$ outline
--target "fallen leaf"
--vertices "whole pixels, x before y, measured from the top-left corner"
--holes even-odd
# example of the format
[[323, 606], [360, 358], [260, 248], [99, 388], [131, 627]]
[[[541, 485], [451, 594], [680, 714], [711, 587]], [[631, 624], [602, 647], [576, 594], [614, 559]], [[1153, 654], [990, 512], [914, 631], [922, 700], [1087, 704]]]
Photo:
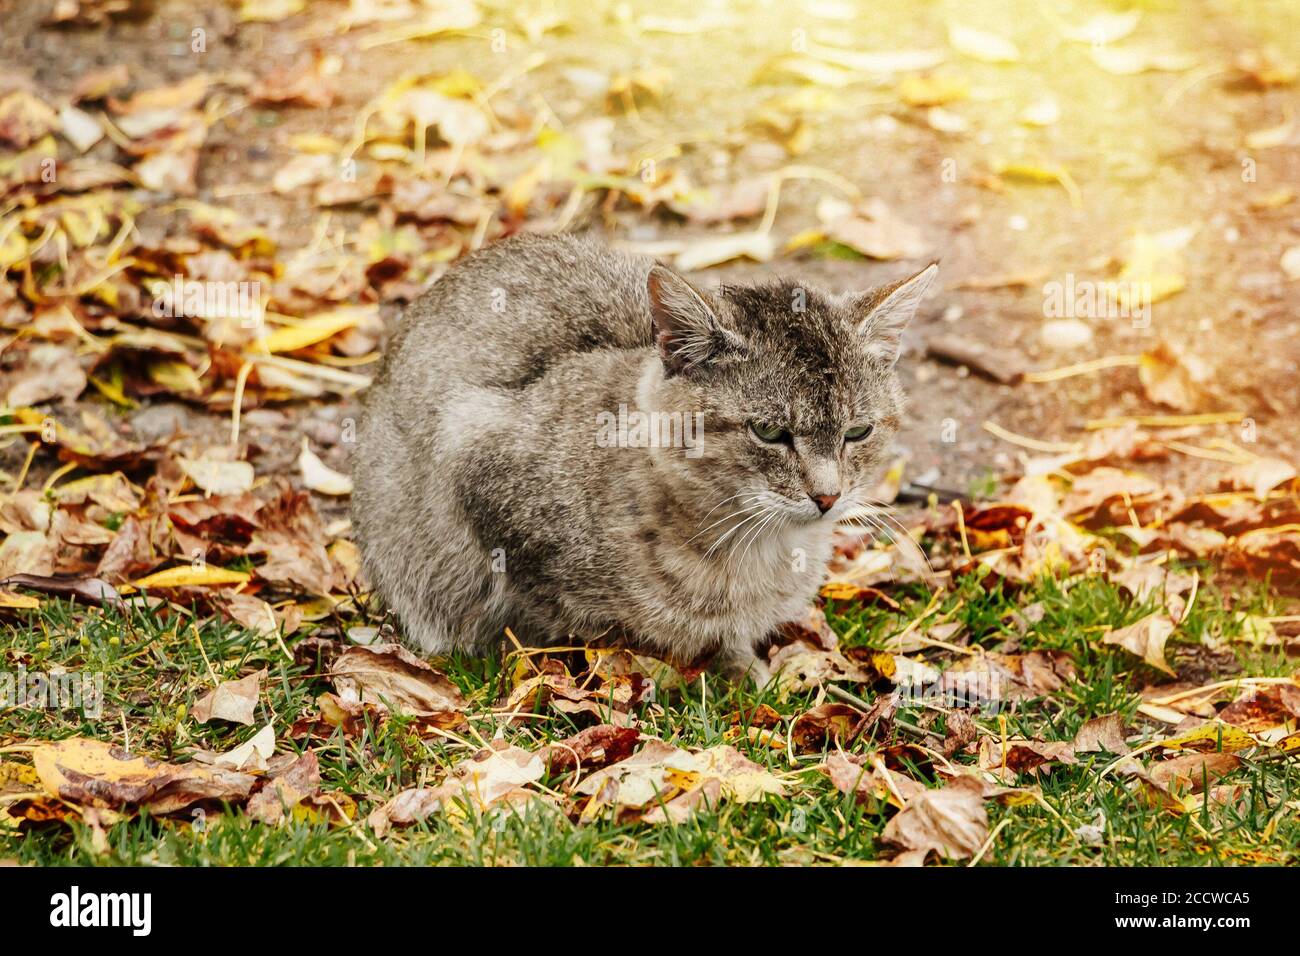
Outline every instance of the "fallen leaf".
[[137, 589], [150, 589], [192, 587], [243, 584], [251, 579], [249, 572], [242, 572], [205, 564], [198, 567], [183, 565], [158, 572], [130, 582]]
[[1104, 751], [1121, 756], [1127, 754], [1130, 749], [1125, 739], [1123, 723], [1119, 714], [1113, 713], [1090, 719], [1080, 726], [1072, 743], [1074, 754], [1089, 752]]
[[222, 495], [238, 494], [250, 490], [255, 477], [253, 467], [249, 462], [227, 460], [213, 457], [190, 459], [181, 457], [177, 459], [179, 466], [195, 485], [207, 494]]
[[44, 101], [24, 90], [15, 90], [0, 98], [0, 141], [22, 150], [60, 128], [57, 114]]
[[1138, 371], [1146, 396], [1152, 401], [1183, 412], [1194, 411], [1203, 404], [1207, 385], [1211, 379], [1211, 372], [1204, 362], [1194, 356], [1179, 353], [1166, 343], [1162, 343], [1154, 349], [1142, 354]]
[[115, 588], [104, 580], [94, 577], [59, 577], [23, 574], [16, 574], [0, 580], [0, 587], [19, 587], [34, 590], [44, 594], [71, 598], [88, 603], [104, 606], [124, 606], [124, 602]]
[[573, 771], [589, 772], [622, 760], [631, 755], [639, 741], [640, 733], [634, 728], [617, 726], [610, 724], [599, 724], [585, 729], [570, 737], [549, 744], [538, 753], [547, 764], [548, 772], [552, 775]]
[[1248, 463], [1234, 467], [1225, 479], [1228, 487], [1250, 490], [1259, 500], [1264, 500], [1273, 489], [1292, 481], [1297, 477], [1297, 470], [1295, 466], [1281, 459], [1265, 457], [1257, 457]]
[[203, 800], [241, 801], [248, 796], [255, 779], [251, 775], [204, 767], [195, 763], [175, 765], [132, 754], [114, 745], [96, 740], [75, 737], [54, 743], [39, 744], [33, 751], [33, 763], [42, 785], [49, 795], [78, 805], [115, 809], [138, 807], [157, 814], [171, 813]]
[[767, 794], [782, 794], [785, 790], [777, 779], [728, 745], [720, 745], [694, 754], [656, 739], [650, 739], [637, 754], [587, 776], [575, 788], [576, 793], [591, 797], [583, 811], [584, 817], [590, 817], [604, 807], [632, 811], [646, 822], [682, 822], [704, 804], [715, 805], [723, 798], [745, 803], [760, 800]]
[[401, 646], [394, 644], [348, 647], [334, 660], [331, 671], [337, 689], [343, 699], [383, 705], [399, 713], [424, 716], [463, 711], [468, 705], [457, 687], [442, 673]]
[[927, 789], [910, 798], [904, 808], [888, 822], [882, 834], [883, 840], [904, 850], [896, 862], [902, 865], [921, 865], [931, 851], [945, 858], [959, 860], [971, 857], [982, 848], [989, 835], [988, 819], [979, 782], [961, 776], [938, 789]]
[[60, 345], [40, 344], [27, 353], [22, 369], [9, 379], [6, 401], [10, 407], [32, 406], [55, 399], [66, 402], [73, 402], [87, 386], [87, 377], [73, 350]]
[[540, 780], [547, 770], [538, 754], [499, 742], [500, 749], [486, 749], [454, 766], [443, 784], [435, 788], [417, 788], [404, 791], [371, 813], [367, 821], [378, 836], [382, 836], [393, 826], [406, 826], [420, 821], [436, 812], [458, 812], [461, 802], [479, 814], [500, 803], [518, 804], [540, 798], [541, 794], [526, 787]]
[[259, 347], [269, 353], [292, 352], [301, 350], [328, 339], [363, 322], [371, 310], [354, 307], [345, 307], [311, 317], [276, 329], [257, 341]]
[[1156, 612], [1128, 626], [1110, 630], [1103, 636], [1103, 643], [1118, 646], [1141, 658], [1151, 666], [1171, 675], [1175, 673], [1165, 659], [1165, 644], [1176, 628], [1176, 623], [1164, 612]]
[[225, 753], [216, 753], [198, 749], [194, 753], [195, 760], [223, 769], [244, 772], [262, 772], [267, 770], [269, 761], [274, 754], [276, 741], [273, 725], [267, 724], [246, 742]]
[[[886, 736], [891, 717], [899, 702], [894, 695], [881, 695], [869, 712], [843, 703], [826, 703], [812, 708], [795, 719], [790, 728], [789, 740], [800, 753], [820, 752], [828, 747], [846, 748], [868, 731], [877, 736]], [[877, 724], [886, 728], [884, 733], [877, 734]]]
[[966, 99], [970, 96], [970, 84], [964, 77], [943, 73], [914, 75], [906, 77], [899, 83], [898, 92], [903, 102], [911, 107], [930, 108]]
[[817, 211], [818, 216], [824, 223], [827, 237], [871, 258], [882, 260], [891, 260], [901, 258], [921, 258], [928, 254], [930, 246], [917, 227], [896, 216], [881, 199], [874, 198], [854, 207], [820, 202]]
[[728, 234], [696, 239], [688, 241], [674, 259], [674, 264], [679, 270], [690, 272], [721, 264], [739, 258], [745, 258], [761, 263], [770, 261], [776, 253], [776, 243], [770, 233], [761, 231], [749, 233]]
[[1213, 753], [1197, 754], [1193, 753], [1159, 761], [1149, 768], [1150, 779], [1157, 785], [1172, 793], [1201, 792], [1207, 779], [1212, 781], [1238, 768], [1242, 760], [1233, 753]]
[[1166, 749], [1188, 749], [1206, 752], [1213, 751], [1233, 752], [1255, 746], [1256, 742], [1247, 732], [1227, 724], [1215, 721], [1210, 721], [1175, 736], [1160, 741], [1160, 745]]
[[251, 726], [254, 722], [254, 713], [259, 699], [261, 682], [267, 671], [262, 670], [235, 681], [225, 681], [194, 703], [191, 712], [197, 723], [207, 723], [215, 718]]
[[351, 478], [330, 468], [311, 450], [308, 438], [304, 436], [302, 442], [302, 448], [298, 461], [304, 484], [307, 488], [325, 494], [335, 496], [351, 495], [353, 487]]

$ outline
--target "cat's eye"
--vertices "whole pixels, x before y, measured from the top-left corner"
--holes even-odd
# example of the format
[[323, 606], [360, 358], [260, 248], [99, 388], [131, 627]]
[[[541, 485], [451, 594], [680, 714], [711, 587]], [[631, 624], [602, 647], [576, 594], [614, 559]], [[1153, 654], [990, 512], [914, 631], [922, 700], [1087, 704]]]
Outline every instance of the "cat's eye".
[[789, 437], [789, 433], [783, 428], [758, 422], [750, 421], [749, 426], [750, 430], [758, 439], [766, 443], [776, 443], [785, 442]]
[[845, 441], [859, 441], [864, 439], [871, 435], [874, 430], [874, 425], [870, 424], [864, 424], [848, 429], [844, 434]]

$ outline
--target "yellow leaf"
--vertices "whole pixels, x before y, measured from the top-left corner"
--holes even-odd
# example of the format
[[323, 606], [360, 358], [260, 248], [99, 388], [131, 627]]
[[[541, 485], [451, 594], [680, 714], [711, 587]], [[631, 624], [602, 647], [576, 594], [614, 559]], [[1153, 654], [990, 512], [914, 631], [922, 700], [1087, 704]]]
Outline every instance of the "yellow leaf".
[[338, 309], [275, 330], [255, 343], [267, 352], [273, 353], [297, 351], [325, 340], [340, 332], [353, 327], [362, 319], [363, 311], [354, 309]]
[[1225, 723], [1211, 721], [1177, 737], [1159, 741], [1162, 747], [1173, 750], [1190, 749], [1203, 751], [1220, 749], [1225, 752], [1231, 752], [1257, 745], [1255, 739], [1241, 729]]
[[504, 193], [507, 208], [511, 216], [517, 218], [521, 217], [526, 213], [539, 184], [549, 174], [550, 164], [549, 160], [542, 160], [511, 182]]
[[33, 596], [12, 593], [0, 591], [0, 608], [13, 609], [37, 609], [41, 606], [39, 600]]
[[845, 582], [832, 581], [823, 585], [820, 591], [820, 596], [827, 600], [853, 600], [858, 596], [862, 589], [857, 585]]
[[827, 237], [824, 230], [816, 228], [810, 228], [797, 233], [788, 240], [784, 248], [788, 252], [816, 245], [824, 241]]
[[206, 565], [197, 568], [185, 565], [157, 572], [132, 582], [133, 587], [140, 589], [153, 588], [169, 588], [195, 586], [210, 586], [230, 584], [243, 584], [251, 579], [250, 573]]
[[1067, 170], [1061, 166], [1046, 166], [1022, 162], [1003, 163], [997, 170], [1000, 176], [1009, 179], [1040, 183], [1055, 183], [1061, 185], [1067, 193], [1074, 208], [1081, 208], [1082, 204], [1081, 194], [1077, 185]]
[[183, 361], [173, 360], [158, 360], [149, 364], [148, 373], [151, 380], [176, 394], [196, 393], [202, 390], [201, 383], [193, 368]]
[[903, 102], [911, 106], [924, 107], [940, 106], [953, 102], [966, 99], [970, 93], [969, 83], [962, 77], [947, 75], [933, 75], [919, 76], [915, 75], [904, 78], [899, 85], [898, 92]]
[[305, 0], [244, 0], [240, 7], [239, 14], [239, 19], [244, 22], [275, 22], [283, 20], [300, 12], [305, 8]]

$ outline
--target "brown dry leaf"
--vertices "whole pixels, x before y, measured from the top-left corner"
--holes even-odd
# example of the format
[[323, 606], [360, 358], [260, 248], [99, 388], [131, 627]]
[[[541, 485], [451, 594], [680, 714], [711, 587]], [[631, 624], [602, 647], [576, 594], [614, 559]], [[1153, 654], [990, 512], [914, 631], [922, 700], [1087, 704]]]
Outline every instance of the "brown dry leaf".
[[1234, 467], [1222, 482], [1228, 487], [1249, 490], [1260, 500], [1265, 499], [1270, 491], [1297, 478], [1297, 470], [1294, 465], [1281, 459], [1266, 457], [1257, 457], [1248, 463]]
[[245, 461], [234, 461], [214, 456], [197, 459], [178, 458], [177, 462], [181, 469], [197, 487], [207, 494], [216, 495], [236, 495], [250, 490], [255, 477], [253, 466]]
[[273, 69], [259, 78], [249, 91], [252, 101], [263, 104], [290, 105], [321, 109], [331, 107], [339, 98], [338, 79], [343, 63], [337, 55], [318, 53]]
[[84, 738], [71, 738], [55, 743], [39, 744], [33, 752], [35, 770], [48, 794], [75, 804], [98, 808], [117, 809], [136, 807], [158, 814], [170, 813], [203, 800], [241, 801], [247, 798], [256, 778], [247, 774], [208, 768], [195, 763], [175, 765], [131, 754], [112, 744]]
[[1118, 712], [1089, 719], [1079, 728], [1072, 743], [1072, 747], [1075, 754], [1100, 751], [1105, 751], [1121, 756], [1127, 754], [1130, 749], [1125, 739], [1123, 722]]
[[1192, 573], [1171, 571], [1163, 566], [1144, 563], [1132, 565], [1122, 571], [1110, 574], [1109, 580], [1132, 594], [1137, 604], [1144, 604], [1154, 597], [1159, 597], [1161, 604], [1171, 620], [1181, 620], [1187, 603], [1183, 597], [1197, 585], [1197, 576]]
[[640, 733], [634, 728], [620, 727], [610, 724], [600, 724], [585, 729], [570, 737], [550, 744], [538, 753], [547, 764], [549, 774], [554, 775], [571, 771], [589, 772], [630, 757], [639, 740]]
[[1208, 366], [1198, 358], [1188, 355], [1181, 355], [1166, 343], [1162, 343], [1153, 350], [1142, 354], [1138, 371], [1147, 399], [1182, 412], [1191, 412], [1203, 404], [1207, 386], [1212, 377]]
[[293, 591], [303, 591], [315, 595], [327, 595], [337, 587], [338, 571], [325, 548], [325, 530], [307, 492], [297, 492], [282, 481], [279, 496], [266, 503], [257, 513], [259, 527], [253, 532], [248, 550], [251, 554], [264, 553], [267, 560], [256, 569], [257, 576], [268, 583]]
[[1262, 689], [1251, 687], [1240, 697], [1218, 712], [1218, 719], [1250, 733], [1258, 733], [1293, 724], [1300, 715], [1300, 688], [1292, 684], [1268, 686]]
[[1022, 738], [1004, 738], [985, 736], [980, 739], [978, 766], [1000, 777], [1025, 773], [1036, 776], [1043, 767], [1052, 763], [1076, 764], [1074, 741], [1050, 741]]
[[761, 231], [747, 233], [727, 234], [702, 237], [684, 242], [676, 253], [674, 260], [675, 268], [685, 272], [695, 271], [743, 258], [762, 263], [770, 261], [776, 255], [776, 241], [770, 233]]
[[0, 98], [0, 141], [21, 150], [48, 135], [59, 130], [60, 124], [56, 112], [40, 99], [25, 90], [16, 90]]
[[1077, 477], [1072, 483], [1069, 492], [1061, 502], [1060, 509], [1062, 514], [1087, 518], [1109, 503], [1127, 498], [1131, 500], [1158, 492], [1163, 488], [1157, 481], [1139, 473], [1103, 466]]
[[741, 180], [733, 184], [705, 189], [693, 190], [668, 200], [668, 207], [691, 222], [697, 224], [719, 223], [756, 216], [763, 212], [766, 206], [771, 185], [771, 176], [757, 176]]
[[33, 579], [48, 579], [53, 575], [58, 541], [43, 531], [23, 531], [6, 535], [0, 542], [0, 576], [11, 580], [16, 576], [29, 576]]
[[120, 584], [128, 582], [146, 570], [157, 565], [161, 557], [153, 548], [149, 531], [144, 522], [132, 514], [127, 514], [113, 539], [105, 550], [96, 568], [96, 574], [110, 583]]
[[277, 824], [302, 803], [320, 793], [321, 780], [318, 761], [314, 751], [309, 750], [299, 757], [294, 758], [278, 771], [272, 771], [263, 786], [250, 797], [247, 807], [248, 816], [263, 823]]
[[197, 723], [207, 723], [215, 718], [249, 726], [253, 725], [256, 706], [259, 700], [261, 683], [267, 672], [263, 669], [236, 681], [225, 681], [194, 703], [191, 712]]
[[340, 653], [331, 666], [335, 687], [343, 699], [386, 706], [399, 713], [417, 716], [428, 716], [463, 711], [468, 703], [453, 682], [426, 662], [396, 643], [350, 647]]
[[128, 86], [130, 82], [129, 68], [124, 64], [118, 64], [82, 73], [69, 96], [70, 103], [102, 100]]
[[549, 706], [565, 714], [589, 713], [599, 720], [623, 727], [634, 726], [638, 720], [632, 710], [651, 696], [655, 683], [641, 672], [642, 665], [635, 660], [622, 667], [611, 666], [609, 655], [600, 657], [591, 675], [579, 684], [561, 660], [549, 659], [531, 662], [530, 667], [532, 673], [518, 681], [499, 711], [522, 720], [518, 715], [536, 712], [539, 707]]
[[87, 377], [72, 348], [43, 342], [27, 352], [19, 372], [8, 377], [6, 403], [11, 407], [32, 406], [55, 399], [65, 402], [73, 402], [87, 386]]
[[575, 788], [576, 793], [590, 797], [583, 811], [584, 818], [589, 818], [605, 807], [611, 807], [617, 812], [629, 811], [647, 822], [681, 822], [703, 804], [716, 805], [722, 799], [744, 802], [759, 801], [767, 794], [783, 794], [785, 789], [775, 777], [728, 745], [720, 745], [694, 754], [657, 739], [650, 739], [638, 753], [583, 779]]
[[[769, 665], [781, 688], [790, 692], [811, 689], [823, 683], [834, 681], [847, 681], [861, 684], [874, 682], [880, 675], [879, 671], [867, 669], [848, 659], [836, 648], [828, 649], [800, 639], [770, 652]], [[881, 655], [892, 661], [890, 655]]]
[[[879, 737], [887, 736], [889, 723], [898, 705], [897, 697], [893, 695], [881, 695], [868, 712], [842, 703], [825, 703], [812, 708], [797, 717], [791, 726], [789, 737], [792, 744], [801, 753], [820, 752], [828, 746], [844, 748], [866, 733]], [[877, 725], [883, 725], [884, 733], [876, 733]]]
[[924, 785], [901, 773], [891, 773], [880, 760], [873, 760], [867, 755], [837, 752], [830, 755], [820, 769], [825, 772], [837, 790], [843, 793], [852, 793], [858, 803], [866, 805], [871, 811], [882, 809], [887, 802], [900, 808], [913, 798], [927, 790]]
[[252, 595], [241, 592], [230, 592], [214, 597], [214, 602], [224, 616], [252, 632], [270, 638], [280, 633], [282, 627], [285, 636], [294, 634], [303, 621], [303, 612], [295, 605], [289, 605], [283, 610], [278, 612], [268, 603]]
[[98, 577], [58, 577], [24, 574], [15, 574], [0, 580], [0, 588], [27, 588], [44, 594], [73, 599], [103, 606], [125, 606], [116, 588]]
[[193, 753], [195, 761], [230, 770], [259, 773], [266, 771], [274, 755], [276, 742], [274, 730], [272, 724], [267, 724], [246, 742], [224, 753], [196, 749]]
[[1154, 795], [1160, 797], [1167, 795], [1175, 798], [1181, 807], [1181, 798], [1184, 794], [1201, 792], [1207, 780], [1211, 782], [1237, 769], [1241, 764], [1241, 759], [1232, 753], [1191, 753], [1156, 762], [1149, 767], [1147, 782], [1162, 793]]
[[1178, 626], [1165, 611], [1151, 614], [1128, 626], [1108, 631], [1103, 638], [1103, 643], [1119, 646], [1142, 659], [1151, 666], [1171, 675], [1176, 674], [1167, 662], [1165, 655], [1166, 642]]
[[968, 777], [959, 777], [940, 789], [927, 789], [911, 797], [903, 809], [888, 822], [882, 835], [884, 841], [898, 847], [903, 851], [894, 861], [896, 865], [922, 865], [931, 851], [953, 860], [967, 859], [980, 851], [989, 835], [988, 819], [980, 782]]
[[460, 813], [462, 803], [481, 813], [499, 804], [518, 805], [541, 799], [543, 795], [527, 786], [541, 780], [547, 769], [540, 755], [495, 740], [493, 746], [454, 766], [443, 784], [435, 788], [417, 788], [404, 791], [371, 813], [368, 819], [373, 830], [382, 837], [392, 826], [411, 825], [438, 811]]
[[884, 260], [921, 258], [928, 254], [930, 246], [917, 227], [895, 215], [881, 198], [873, 198], [855, 207], [836, 200], [824, 200], [817, 205], [817, 216], [824, 224], [826, 237], [870, 258]]

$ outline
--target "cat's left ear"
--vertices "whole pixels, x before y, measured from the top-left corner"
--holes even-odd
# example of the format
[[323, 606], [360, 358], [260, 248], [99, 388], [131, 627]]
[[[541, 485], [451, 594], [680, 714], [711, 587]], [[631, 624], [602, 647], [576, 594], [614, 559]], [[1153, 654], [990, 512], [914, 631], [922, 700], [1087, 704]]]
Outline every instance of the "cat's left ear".
[[704, 296], [680, 275], [656, 264], [648, 275], [647, 288], [651, 309], [653, 342], [663, 362], [666, 374], [670, 377], [739, 351], [745, 343], [740, 336], [722, 326], [714, 310]]
[[895, 363], [901, 351], [903, 330], [914, 316], [921, 301], [937, 274], [937, 263], [932, 263], [918, 273], [897, 283], [881, 297], [876, 293], [871, 296], [874, 302], [858, 324], [858, 332], [867, 338], [869, 351], [889, 364]]

